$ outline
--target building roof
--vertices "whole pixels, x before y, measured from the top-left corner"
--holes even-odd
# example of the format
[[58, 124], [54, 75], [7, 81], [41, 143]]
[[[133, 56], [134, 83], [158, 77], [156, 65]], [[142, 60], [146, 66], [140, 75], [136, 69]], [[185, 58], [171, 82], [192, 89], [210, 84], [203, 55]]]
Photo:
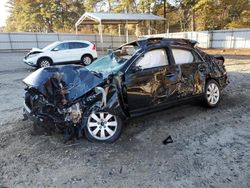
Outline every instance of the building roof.
[[87, 12], [83, 14], [76, 23], [75, 25], [77, 26], [83, 24], [100, 24], [98, 23], [107, 24], [123, 24], [121, 23], [135, 24], [141, 21], [151, 21], [156, 20], [161, 21], [166, 20], [162, 17], [151, 14], [143, 14], [125, 13], [93, 13]]

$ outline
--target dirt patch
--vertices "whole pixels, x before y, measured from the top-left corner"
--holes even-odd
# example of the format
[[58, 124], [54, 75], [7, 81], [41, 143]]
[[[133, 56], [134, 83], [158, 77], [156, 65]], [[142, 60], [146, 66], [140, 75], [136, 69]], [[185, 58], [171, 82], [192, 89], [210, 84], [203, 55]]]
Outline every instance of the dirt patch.
[[[84, 137], [74, 143], [63, 144], [61, 134], [54, 134], [50, 136], [43, 135], [37, 136], [32, 135], [32, 123], [28, 121], [23, 122], [21, 114], [23, 87], [21, 80], [30, 73], [18, 64], [18, 72], [14, 74], [12, 70], [6, 73], [0, 71], [0, 110], [1, 114], [0, 145], [0, 187], [200, 187], [216, 187], [220, 188], [235, 187], [250, 188], [250, 104], [250, 60], [235, 57], [226, 59], [226, 65], [230, 78], [230, 84], [223, 92], [223, 97], [219, 106], [214, 109], [208, 109], [202, 106], [199, 101], [181, 105], [156, 113], [127, 121], [121, 138], [115, 144], [96, 144], [88, 142]], [[164, 145], [163, 141], [170, 135], [174, 142]], [[14, 71], [17, 63], [13, 62]]]
[[235, 56], [240, 59], [243, 58], [248, 57], [249, 59], [250, 53], [250, 49], [220, 49], [222, 48], [218, 49], [214, 48], [215, 49], [205, 49], [203, 50], [210, 54], [214, 54], [229, 55]]

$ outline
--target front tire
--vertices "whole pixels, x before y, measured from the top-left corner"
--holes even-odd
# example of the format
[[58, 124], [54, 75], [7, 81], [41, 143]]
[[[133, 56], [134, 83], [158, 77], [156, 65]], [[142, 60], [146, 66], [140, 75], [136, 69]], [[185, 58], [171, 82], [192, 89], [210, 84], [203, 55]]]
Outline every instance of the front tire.
[[51, 59], [47, 58], [40, 58], [38, 61], [38, 66], [39, 68], [48, 67], [52, 65], [52, 63]]
[[204, 99], [207, 106], [212, 108], [217, 106], [220, 101], [221, 96], [220, 96], [221, 94], [220, 87], [218, 83], [214, 80], [209, 80], [206, 84], [205, 88]]
[[120, 136], [122, 129], [122, 122], [120, 118], [107, 112], [92, 112], [89, 116], [87, 122], [87, 124], [84, 129], [87, 139], [92, 142], [98, 142], [111, 143], [117, 140]]

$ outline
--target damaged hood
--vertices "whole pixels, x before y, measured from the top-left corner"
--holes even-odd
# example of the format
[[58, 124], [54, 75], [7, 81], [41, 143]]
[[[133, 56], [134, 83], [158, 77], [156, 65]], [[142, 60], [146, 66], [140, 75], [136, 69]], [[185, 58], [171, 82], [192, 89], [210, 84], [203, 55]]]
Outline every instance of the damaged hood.
[[27, 57], [34, 54], [42, 53], [45, 52], [41, 49], [37, 48], [32, 48], [26, 55], [24, 58], [26, 59]]
[[67, 65], [63, 66], [55, 66], [51, 67], [41, 68], [32, 73], [23, 80], [25, 84], [36, 89], [41, 93], [46, 96], [49, 100], [64, 99], [68, 102], [71, 102], [80, 97], [103, 82], [103, 78], [96, 74], [91, 72], [85, 68], [81, 66], [75, 65]]
[[32, 48], [29, 53], [36, 52], [45, 52], [41, 49], [37, 48]]

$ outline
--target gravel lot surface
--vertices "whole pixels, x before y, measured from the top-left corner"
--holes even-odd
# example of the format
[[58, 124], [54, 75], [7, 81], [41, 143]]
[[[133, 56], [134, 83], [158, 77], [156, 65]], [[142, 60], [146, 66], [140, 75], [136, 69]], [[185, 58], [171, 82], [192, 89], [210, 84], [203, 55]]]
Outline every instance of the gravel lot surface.
[[[42, 135], [32, 135], [31, 121], [22, 121], [23, 84], [22, 79], [34, 70], [23, 64], [22, 59], [25, 53], [0, 53], [0, 156], [0, 187], [144, 187], [194, 187], [201, 188], [205, 187], [224, 188], [250, 188], [250, 56], [228, 55], [226, 61], [226, 65], [231, 82], [223, 93], [223, 98], [219, 106], [214, 109], [207, 109], [198, 102], [185, 104], [150, 115], [134, 119], [126, 123], [122, 136], [115, 144], [96, 144], [88, 142], [84, 137], [74, 143], [63, 144], [61, 134], [54, 134], [50, 136]], [[170, 134], [174, 142], [167, 145], [161, 144]]]

